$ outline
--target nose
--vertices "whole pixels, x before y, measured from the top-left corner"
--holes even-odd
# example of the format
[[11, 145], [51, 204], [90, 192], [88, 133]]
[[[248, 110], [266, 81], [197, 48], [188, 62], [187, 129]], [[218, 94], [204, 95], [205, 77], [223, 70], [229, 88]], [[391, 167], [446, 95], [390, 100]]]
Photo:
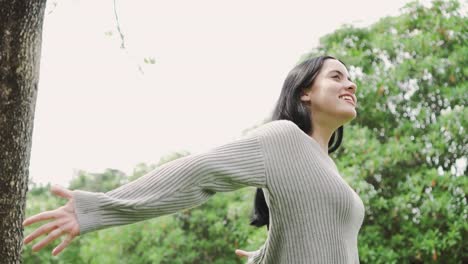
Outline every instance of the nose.
[[348, 81], [347, 88], [347, 90], [352, 90], [353, 93], [356, 93], [357, 87], [355, 83], [351, 81]]

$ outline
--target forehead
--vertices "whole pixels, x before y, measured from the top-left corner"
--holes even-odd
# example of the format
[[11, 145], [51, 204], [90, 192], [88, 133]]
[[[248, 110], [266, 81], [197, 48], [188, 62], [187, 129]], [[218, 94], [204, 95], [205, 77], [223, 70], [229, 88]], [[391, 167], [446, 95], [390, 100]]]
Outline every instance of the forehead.
[[348, 74], [348, 72], [346, 68], [340, 61], [333, 59], [328, 59], [324, 61], [322, 68], [322, 73], [326, 74], [332, 71], [337, 70], [342, 72], [346, 74]]

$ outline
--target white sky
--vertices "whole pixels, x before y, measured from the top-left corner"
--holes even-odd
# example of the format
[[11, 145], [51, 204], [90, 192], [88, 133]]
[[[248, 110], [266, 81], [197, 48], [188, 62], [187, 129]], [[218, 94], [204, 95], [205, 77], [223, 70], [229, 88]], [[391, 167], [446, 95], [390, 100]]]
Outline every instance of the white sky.
[[[137, 163], [156, 163], [160, 157], [175, 151], [185, 150], [196, 153], [237, 138], [244, 130], [261, 122], [270, 112], [280, 92], [283, 81], [300, 56], [316, 46], [320, 37], [335, 30], [344, 23], [366, 26], [385, 16], [396, 15], [408, 0], [300, 1], [245, 0], [229, 1], [202, 0], [194, 1], [117, 1], [117, 10], [127, 50], [120, 49], [120, 41], [115, 25], [113, 1], [63, 0], [55, 3], [49, 0], [44, 23], [39, 89], [36, 107], [30, 168], [30, 177], [37, 183], [55, 183], [67, 186], [75, 170], [81, 169], [91, 172], [101, 172], [106, 168], [118, 169], [130, 174]], [[143, 64], [143, 57], [155, 57], [155, 65]], [[138, 64], [143, 67], [144, 74], [139, 73]], [[108, 31], [113, 31], [112, 36], [105, 36]]]

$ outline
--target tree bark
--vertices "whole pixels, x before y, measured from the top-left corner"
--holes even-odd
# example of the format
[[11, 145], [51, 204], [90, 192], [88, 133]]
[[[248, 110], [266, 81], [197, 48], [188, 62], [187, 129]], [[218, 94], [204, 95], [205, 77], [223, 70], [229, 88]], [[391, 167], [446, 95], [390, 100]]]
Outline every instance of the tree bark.
[[29, 164], [32, 141], [33, 123], [39, 77], [42, 29], [46, 0], [0, 0], [0, 263], [21, 263], [21, 253], [23, 245], [23, 230], [22, 223], [24, 219], [25, 204], [28, 185]]

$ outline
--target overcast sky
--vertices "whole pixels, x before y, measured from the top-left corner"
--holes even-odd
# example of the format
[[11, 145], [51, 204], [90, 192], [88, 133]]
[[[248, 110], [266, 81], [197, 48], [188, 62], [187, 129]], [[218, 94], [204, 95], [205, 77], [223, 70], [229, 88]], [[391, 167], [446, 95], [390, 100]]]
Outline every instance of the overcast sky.
[[[37, 183], [55, 183], [67, 186], [75, 171], [81, 169], [90, 172], [101, 172], [106, 168], [118, 169], [130, 174], [137, 163], [156, 163], [160, 157], [175, 151], [187, 150], [192, 153], [203, 151], [236, 138], [246, 129], [258, 124], [270, 113], [277, 98], [286, 75], [302, 55], [317, 45], [320, 37], [335, 30], [345, 23], [361, 27], [369, 25], [384, 16], [398, 15], [407, 0], [301, 1], [244, 0], [230, 1], [208, 0], [188, 1], [117, 1], [117, 11], [122, 32], [125, 36], [126, 50], [120, 49], [121, 42], [116, 28], [113, 1], [64, 0], [56, 2], [49, 0], [44, 23], [39, 88], [36, 107], [30, 168], [30, 177]], [[145, 56], [156, 59], [155, 65], [142, 63]]]

